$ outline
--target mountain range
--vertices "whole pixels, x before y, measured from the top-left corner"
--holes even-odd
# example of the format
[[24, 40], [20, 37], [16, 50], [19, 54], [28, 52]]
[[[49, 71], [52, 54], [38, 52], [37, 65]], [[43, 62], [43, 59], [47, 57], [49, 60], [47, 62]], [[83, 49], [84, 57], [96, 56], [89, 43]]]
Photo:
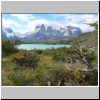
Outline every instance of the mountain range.
[[10, 28], [2, 28], [2, 39], [5, 40], [19, 40], [26, 43], [30, 43], [40, 41], [48, 41], [50, 39], [67, 39], [77, 37], [81, 35], [82, 34], [82, 30], [80, 28], [71, 26], [66, 26], [64, 27], [56, 25], [51, 25], [39, 24], [41, 25], [37, 25], [34, 30], [35, 31], [26, 32], [25, 34], [21, 34], [21, 32], [15, 32]]

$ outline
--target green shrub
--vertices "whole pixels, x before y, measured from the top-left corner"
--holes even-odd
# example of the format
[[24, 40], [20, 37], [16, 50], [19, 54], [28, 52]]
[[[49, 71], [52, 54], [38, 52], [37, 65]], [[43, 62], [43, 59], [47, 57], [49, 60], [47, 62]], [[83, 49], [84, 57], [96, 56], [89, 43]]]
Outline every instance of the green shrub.
[[77, 68], [73, 73], [74, 77], [78, 82], [81, 82], [85, 79], [86, 75], [79, 69], [81, 68]]
[[42, 54], [43, 52], [43, 50], [35, 49], [34, 52], [38, 54]]
[[[12, 86], [26, 86], [31, 84], [32, 82], [32, 80], [28, 79], [27, 80], [27, 76], [25, 76], [23, 72], [17, 72], [16, 70], [16, 72], [8, 75], [8, 79], [10, 80]], [[27, 75], [27, 74], [26, 73], [26, 75]]]
[[60, 61], [64, 61], [65, 57], [66, 57], [64, 53], [59, 51], [59, 52], [56, 51], [53, 56], [53, 59], [58, 61], [62, 60]]
[[15, 54], [14, 55], [12, 61], [13, 61], [19, 66], [32, 67], [38, 66], [37, 65], [39, 60], [39, 56], [38, 58], [37, 54], [25, 51], [21, 51]]
[[34, 85], [45, 86], [49, 85], [47, 83], [49, 80], [51, 82], [51, 86], [57, 86], [59, 81], [60, 81], [60, 79], [64, 76], [66, 79], [70, 77], [70, 73], [65, 67], [61, 66], [62, 67], [53, 67], [45, 68], [45, 70], [42, 66], [42, 68], [38, 68], [34, 70], [34, 80], [33, 78]]
[[94, 71], [92, 72], [88, 75], [87, 82], [88, 84], [94, 86], [98, 85], [98, 71]]
[[18, 50], [15, 46], [15, 45], [14, 41], [13, 41], [6, 40], [2, 41], [2, 51], [3, 55], [9, 55], [18, 51]]
[[95, 61], [96, 59], [96, 53], [95, 55], [94, 51], [89, 51], [86, 53], [86, 57], [87, 61], [91, 63]]
[[57, 61], [67, 61], [69, 57], [70, 58], [73, 60], [77, 58], [78, 58], [78, 57], [77, 53], [76, 53], [74, 48], [70, 47], [72, 48], [60, 48], [54, 51], [53, 55], [53, 59]]

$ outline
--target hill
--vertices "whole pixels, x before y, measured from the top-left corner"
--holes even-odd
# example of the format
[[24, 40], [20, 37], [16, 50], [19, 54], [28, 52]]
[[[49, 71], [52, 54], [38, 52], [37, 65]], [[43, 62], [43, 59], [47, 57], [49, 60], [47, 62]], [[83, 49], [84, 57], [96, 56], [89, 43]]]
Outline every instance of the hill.
[[96, 31], [92, 31], [94, 32], [90, 32], [83, 34], [77, 38], [77, 39], [81, 46], [85, 46], [90, 48], [94, 48], [97, 55], [98, 53], [98, 32]]

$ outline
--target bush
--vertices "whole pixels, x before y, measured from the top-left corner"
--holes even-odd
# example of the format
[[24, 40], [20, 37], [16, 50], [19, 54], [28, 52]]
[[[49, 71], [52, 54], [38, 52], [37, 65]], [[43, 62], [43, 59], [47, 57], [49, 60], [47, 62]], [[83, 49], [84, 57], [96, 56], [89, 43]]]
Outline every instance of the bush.
[[98, 71], [94, 71], [90, 73], [88, 73], [89, 75], [88, 76], [87, 83], [92, 86], [97, 86], [98, 84]]
[[37, 54], [25, 51], [21, 51], [17, 53], [13, 56], [12, 62], [13, 61], [19, 66], [33, 67], [37, 66], [39, 59], [37, 55]]
[[81, 82], [82, 80], [82, 83], [86, 76], [79, 68], [78, 68], [72, 73], [74, 74], [74, 78], [79, 82]]
[[3, 55], [6, 54], [4, 55], [9, 55], [18, 51], [18, 50], [15, 46], [14, 41], [5, 40], [3, 41], [2, 42], [2, 51]]
[[91, 63], [95, 61], [96, 59], [96, 53], [95, 55], [94, 51], [92, 51], [88, 50], [86, 53], [86, 55], [85, 55], [88, 62]]
[[27, 85], [27, 81], [24, 76], [23, 77], [21, 73], [21, 75], [17, 74], [9, 74], [8, 78], [12, 83], [13, 86], [26, 86]]
[[43, 50], [41, 50], [35, 49], [34, 52], [38, 54], [42, 54], [43, 52]]
[[35, 70], [34, 71], [34, 78], [33, 82], [34, 80], [34, 85], [44, 86], [48, 85], [47, 82], [50, 81], [51, 82], [51, 86], [57, 86], [59, 81], [60, 81], [62, 77], [65, 77], [67, 80], [70, 76], [70, 72], [63, 66], [59, 67], [49, 67], [44, 69], [43, 66], [41, 69], [41, 67]]
[[62, 52], [58, 51], [60, 52], [56, 51], [53, 56], [53, 59], [58, 61], [62, 60], [60, 61], [64, 61], [65, 57], [66, 57], [64, 53], [65, 52]]
[[75, 60], [77, 57], [78, 59], [78, 56], [74, 48], [70, 47], [72, 48], [60, 48], [56, 50], [55, 51], [53, 54], [53, 59], [57, 61], [67, 61], [68, 63], [68, 58], [72, 58], [70, 59]]

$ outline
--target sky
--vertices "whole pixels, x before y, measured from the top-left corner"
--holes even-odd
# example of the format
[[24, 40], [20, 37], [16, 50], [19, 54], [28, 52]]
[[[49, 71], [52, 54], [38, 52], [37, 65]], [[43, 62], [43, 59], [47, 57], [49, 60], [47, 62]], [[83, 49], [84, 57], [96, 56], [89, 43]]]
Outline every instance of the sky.
[[54, 24], [60, 26], [72, 26], [79, 27], [82, 31], [83, 32], [87, 32], [92, 31], [95, 29], [86, 24], [87, 23], [92, 23], [98, 21], [98, 14], [2, 14], [2, 27], [10, 28], [15, 32], [19, 32], [23, 34], [30, 31], [34, 31], [35, 27], [40, 24], [49, 24], [47, 25], [51, 24], [49, 25]]

